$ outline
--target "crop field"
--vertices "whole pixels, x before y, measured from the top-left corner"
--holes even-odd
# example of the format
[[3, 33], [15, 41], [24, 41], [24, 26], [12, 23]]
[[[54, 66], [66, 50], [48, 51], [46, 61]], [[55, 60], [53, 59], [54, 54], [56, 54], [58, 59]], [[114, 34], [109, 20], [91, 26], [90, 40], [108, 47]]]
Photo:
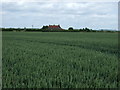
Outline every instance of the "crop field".
[[118, 78], [117, 80], [118, 74], [118, 34], [116, 33], [98, 32], [3, 32], [2, 51], [2, 71], [2, 84], [3, 88], [114, 88], [118, 87]]

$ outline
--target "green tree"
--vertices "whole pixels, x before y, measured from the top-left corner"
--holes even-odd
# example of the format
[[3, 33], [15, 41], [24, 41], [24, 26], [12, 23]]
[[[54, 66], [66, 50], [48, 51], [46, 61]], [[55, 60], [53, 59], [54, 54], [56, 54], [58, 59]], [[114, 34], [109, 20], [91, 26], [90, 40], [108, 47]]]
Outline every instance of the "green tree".
[[73, 27], [69, 27], [68, 30], [73, 30]]
[[47, 29], [49, 27], [47, 26], [43, 26], [42, 29]]

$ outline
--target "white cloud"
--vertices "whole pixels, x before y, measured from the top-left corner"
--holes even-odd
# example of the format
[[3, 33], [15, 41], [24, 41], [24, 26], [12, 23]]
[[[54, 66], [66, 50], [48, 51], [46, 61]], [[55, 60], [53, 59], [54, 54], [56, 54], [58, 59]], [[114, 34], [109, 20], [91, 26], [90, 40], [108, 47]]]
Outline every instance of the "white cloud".
[[2, 0], [2, 2], [118, 2], [120, 0]]
[[[72, 26], [76, 28], [84, 27], [97, 28], [112, 28], [116, 29], [118, 27], [116, 26], [117, 20], [117, 3], [110, 2], [106, 3], [100, 2], [102, 3], [94, 2], [29, 2], [25, 1], [20, 3], [12, 2], [3, 2], [3, 14], [4, 12], [3, 21], [3, 26], [13, 26], [22, 27], [26, 26], [30, 26], [33, 24], [37, 26], [35, 27], [39, 27], [45, 24], [61, 24], [64, 28], [68, 28], [68, 26]], [[102, 23], [105, 22], [104, 24]]]

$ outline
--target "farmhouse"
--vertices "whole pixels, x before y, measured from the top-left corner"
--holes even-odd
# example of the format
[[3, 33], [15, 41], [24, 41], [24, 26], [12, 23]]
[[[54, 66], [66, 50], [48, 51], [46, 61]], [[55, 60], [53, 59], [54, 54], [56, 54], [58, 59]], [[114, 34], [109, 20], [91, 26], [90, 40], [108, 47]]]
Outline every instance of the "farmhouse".
[[61, 25], [51, 25], [47, 26], [43, 26], [42, 29], [45, 31], [55, 31], [64, 30], [59, 26]]
[[61, 30], [63, 29], [59, 26], [61, 25], [49, 25], [48, 28], [50, 30]]

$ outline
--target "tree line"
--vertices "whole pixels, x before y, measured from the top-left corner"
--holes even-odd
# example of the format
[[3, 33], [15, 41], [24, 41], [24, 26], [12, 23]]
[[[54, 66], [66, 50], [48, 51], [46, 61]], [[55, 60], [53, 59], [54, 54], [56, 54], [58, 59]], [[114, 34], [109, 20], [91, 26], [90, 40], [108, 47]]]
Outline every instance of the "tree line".
[[75, 29], [72, 27], [67, 28], [69, 29], [63, 29], [61, 30], [57, 29], [51, 30], [47, 29], [47, 26], [43, 26], [42, 28], [0, 28], [0, 31], [7, 31], [20, 32], [116, 32], [118, 31], [104, 30], [95, 30], [87, 28], [88, 27], [81, 29]]

